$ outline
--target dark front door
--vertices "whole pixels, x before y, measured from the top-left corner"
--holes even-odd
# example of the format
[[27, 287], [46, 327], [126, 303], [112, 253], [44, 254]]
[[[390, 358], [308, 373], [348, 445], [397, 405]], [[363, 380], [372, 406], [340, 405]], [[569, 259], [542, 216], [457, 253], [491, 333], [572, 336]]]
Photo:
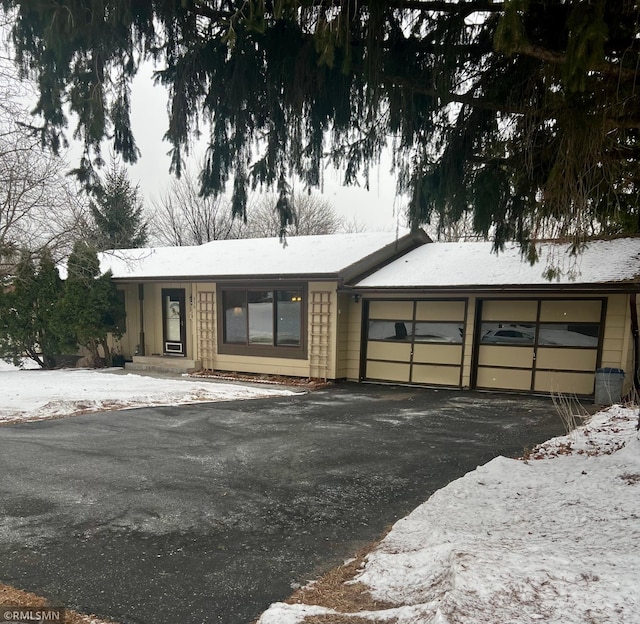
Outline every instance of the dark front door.
[[162, 289], [163, 338], [163, 349], [164, 355], [186, 356], [186, 334], [185, 311], [185, 289]]

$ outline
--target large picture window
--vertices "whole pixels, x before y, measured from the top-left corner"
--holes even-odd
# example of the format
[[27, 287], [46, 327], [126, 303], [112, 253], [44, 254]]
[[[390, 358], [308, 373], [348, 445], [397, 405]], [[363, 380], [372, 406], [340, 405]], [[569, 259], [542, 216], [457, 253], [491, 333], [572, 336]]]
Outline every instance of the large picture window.
[[282, 289], [256, 289], [231, 287], [222, 289], [221, 322], [219, 328], [221, 333], [220, 352], [285, 357], [305, 357], [304, 341], [304, 291], [302, 287]]

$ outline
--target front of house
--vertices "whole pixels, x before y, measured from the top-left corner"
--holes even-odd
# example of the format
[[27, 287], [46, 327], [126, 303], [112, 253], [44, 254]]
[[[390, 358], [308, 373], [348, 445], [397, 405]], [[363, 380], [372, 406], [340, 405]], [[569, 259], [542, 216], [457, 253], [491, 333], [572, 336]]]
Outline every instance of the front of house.
[[[118, 346], [125, 357], [139, 367], [179, 362], [185, 369], [226, 371], [507, 391], [593, 395], [596, 369], [606, 367], [626, 370], [624, 393], [632, 388], [638, 311], [636, 294], [640, 286], [640, 238], [591, 242], [581, 257], [569, 257], [561, 245], [542, 245], [540, 265], [523, 263], [516, 248], [492, 255], [489, 243], [433, 243], [423, 234], [366, 233], [292, 238], [286, 247], [271, 239], [213, 242], [199, 247], [132, 250], [103, 260], [103, 269], [111, 268], [127, 306], [127, 329]], [[548, 261], [562, 270], [554, 281], [547, 281], [542, 274]]]

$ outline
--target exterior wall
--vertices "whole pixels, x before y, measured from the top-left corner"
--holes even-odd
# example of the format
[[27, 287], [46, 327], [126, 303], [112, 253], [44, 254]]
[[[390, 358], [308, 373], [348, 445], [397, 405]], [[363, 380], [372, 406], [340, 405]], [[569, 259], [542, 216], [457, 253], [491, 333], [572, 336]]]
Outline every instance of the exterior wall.
[[[358, 380], [360, 376], [363, 301], [348, 294], [337, 294], [337, 282], [310, 282], [307, 291], [307, 359], [222, 354], [218, 353], [217, 292], [215, 283], [158, 282], [144, 284], [145, 355], [163, 355], [162, 305], [161, 296], [163, 287], [185, 289], [188, 358], [201, 361], [205, 369], [309, 377]], [[629, 294], [613, 294], [606, 297], [606, 315], [602, 334], [600, 367], [623, 368], [626, 372], [624, 393], [632, 390], [633, 342], [630, 325]], [[468, 388], [472, 386], [476, 310], [478, 299], [530, 299], [538, 297], [546, 299], [593, 299], [598, 294], [572, 297], [566, 293], [550, 294], [545, 292], [524, 294], [484, 295], [469, 293], [452, 292], [415, 296], [419, 299], [467, 298], [467, 304], [462, 354], [461, 387]], [[112, 340], [112, 347], [130, 360], [138, 347], [140, 327], [140, 306], [137, 283], [117, 285], [124, 292], [127, 314], [125, 335], [119, 340]], [[401, 299], [413, 301], [411, 297], [377, 293], [373, 299]], [[513, 378], [513, 388], [526, 389], [526, 380]], [[437, 372], [432, 365], [426, 378], [433, 379]], [[542, 385], [546, 373], [539, 371]], [[540, 349], [540, 357], [545, 357], [544, 349]], [[518, 348], [511, 346], [514, 357]], [[477, 385], [483, 385], [483, 380], [478, 378]], [[585, 368], [593, 364], [585, 361]], [[442, 383], [451, 383], [448, 377]]]
[[362, 313], [362, 302], [359, 298], [356, 302], [352, 296], [345, 294], [339, 294], [338, 299], [337, 368], [336, 375], [338, 379], [358, 380], [360, 372]]
[[113, 354], [119, 354], [125, 357], [126, 360], [130, 360], [135, 355], [139, 339], [139, 319], [140, 311], [138, 296], [138, 289], [137, 284], [121, 284], [116, 288], [124, 293], [126, 315], [125, 324], [125, 330], [123, 336], [118, 339], [109, 334], [109, 346]]
[[338, 333], [338, 298], [336, 292], [337, 282], [309, 282], [307, 290], [307, 359], [230, 354], [220, 353], [218, 347], [217, 308], [219, 294], [215, 284], [211, 283], [193, 284], [193, 296], [192, 317], [190, 321], [191, 342], [195, 347], [195, 352], [191, 357], [201, 361], [204, 368], [225, 371], [335, 379], [337, 372], [337, 358], [336, 337]]
[[473, 295], [468, 296], [467, 310], [467, 314], [465, 322], [465, 333], [463, 349], [462, 388], [467, 389], [471, 388], [471, 380], [474, 336], [475, 328], [475, 317], [477, 301], [477, 297]]
[[[190, 359], [196, 359], [194, 333], [195, 335], [195, 318], [193, 300], [194, 285], [183, 282], [144, 283], [144, 324], [145, 340], [144, 351], [146, 356], [161, 356], [163, 352], [162, 297], [162, 289], [166, 288], [185, 289], [185, 308], [187, 331], [186, 357]], [[114, 346], [128, 359], [141, 352], [139, 348], [140, 330], [140, 305], [137, 282], [129, 284], [118, 284], [118, 289], [123, 291], [125, 295], [126, 319], [126, 332], [120, 340], [111, 339]]]
[[625, 378], [623, 388], [623, 395], [631, 391], [633, 384], [633, 340], [631, 332], [631, 320], [630, 299], [629, 295], [611, 295], [609, 299], [607, 311], [607, 320], [603, 344], [602, 367], [621, 368], [625, 371]]

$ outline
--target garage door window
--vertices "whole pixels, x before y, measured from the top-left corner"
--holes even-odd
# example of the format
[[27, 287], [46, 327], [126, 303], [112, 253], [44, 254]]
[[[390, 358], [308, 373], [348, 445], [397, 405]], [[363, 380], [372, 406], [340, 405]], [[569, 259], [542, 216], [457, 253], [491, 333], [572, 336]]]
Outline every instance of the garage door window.
[[540, 323], [538, 344], [548, 346], [597, 348], [598, 344], [600, 328], [600, 324], [574, 323], [557, 323], [553, 324], [549, 323]]

